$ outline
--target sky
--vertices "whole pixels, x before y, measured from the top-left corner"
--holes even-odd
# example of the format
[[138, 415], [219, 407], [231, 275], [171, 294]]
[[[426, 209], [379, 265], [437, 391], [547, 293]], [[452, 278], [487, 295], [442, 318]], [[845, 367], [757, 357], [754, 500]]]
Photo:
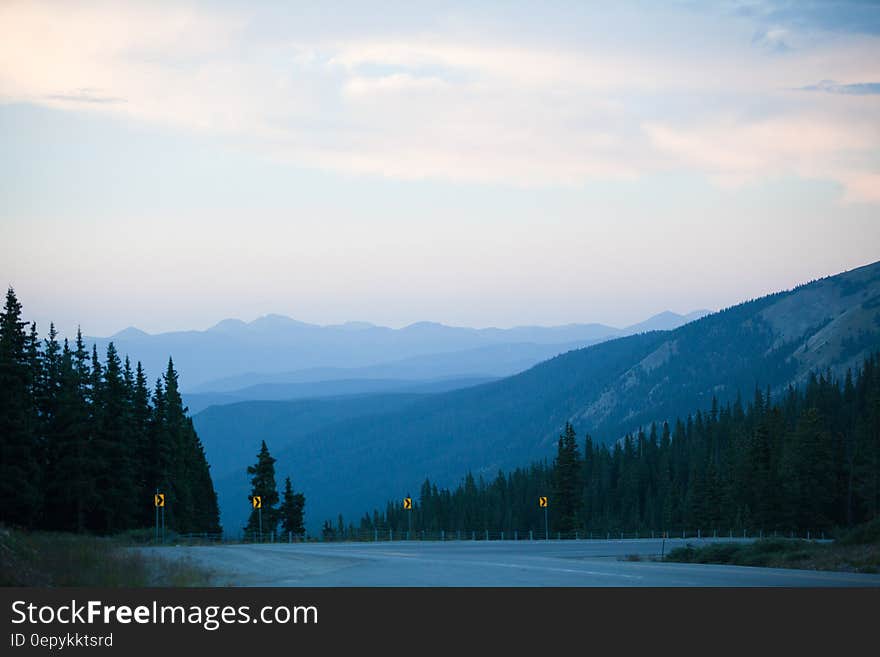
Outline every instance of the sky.
[[717, 309], [880, 259], [880, 2], [435, 2], [25, 2], [2, 0], [0, 9], [0, 282], [12, 286], [42, 334], [51, 319], [64, 334], [109, 335], [132, 324], [149, 332], [206, 328], [224, 318], [280, 313], [321, 325], [359, 319], [396, 327], [423, 320], [480, 327], [597, 321], [622, 327], [664, 310]]

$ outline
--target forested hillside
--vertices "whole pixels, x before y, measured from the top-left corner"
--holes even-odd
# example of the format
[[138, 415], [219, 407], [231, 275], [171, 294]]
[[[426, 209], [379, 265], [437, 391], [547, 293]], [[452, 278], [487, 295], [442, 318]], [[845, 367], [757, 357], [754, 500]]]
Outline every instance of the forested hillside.
[[170, 358], [164, 376], [157, 380], [152, 395], [140, 362], [133, 367], [127, 355], [122, 361], [113, 344], [108, 344], [103, 362], [94, 346], [89, 353], [79, 332], [74, 344], [59, 341], [52, 325], [45, 340], [39, 338], [36, 326], [21, 320], [21, 305], [10, 288], [0, 318], [0, 522], [23, 527], [108, 534], [153, 525], [153, 493], [158, 489], [166, 494], [165, 521], [168, 528], [181, 532], [219, 532], [219, 510], [203, 447], [181, 402], [175, 368]]
[[[468, 474], [455, 490], [441, 488], [427, 480], [423, 483], [411, 511], [404, 510], [400, 500], [391, 500], [383, 511], [364, 514], [356, 528], [370, 536], [374, 530], [413, 530], [433, 533], [461, 531], [544, 532], [544, 515], [537, 503], [539, 495], [550, 496], [550, 531], [568, 533], [697, 530], [727, 532], [827, 532], [880, 518], [880, 358], [872, 354], [855, 373], [848, 371], [842, 380], [828, 375], [812, 375], [802, 388], [791, 387], [773, 399], [769, 392], [755, 391], [753, 400], [712, 406], [669, 424], [653, 425], [610, 446], [588, 436], [579, 442], [570, 424], [559, 438], [553, 463], [540, 462], [488, 480]], [[342, 532], [353, 531], [342, 522]]]

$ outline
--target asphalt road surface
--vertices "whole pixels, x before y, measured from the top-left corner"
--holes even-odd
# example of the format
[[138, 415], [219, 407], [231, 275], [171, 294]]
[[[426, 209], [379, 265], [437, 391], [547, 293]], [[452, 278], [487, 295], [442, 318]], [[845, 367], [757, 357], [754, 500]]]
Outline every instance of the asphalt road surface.
[[[865, 586], [880, 587], [880, 575], [715, 565], [669, 563], [650, 560], [661, 553], [661, 540], [635, 540], [424, 542], [334, 543], [192, 546], [144, 548], [165, 558], [188, 559], [213, 571], [215, 585], [332, 587], [343, 586], [650, 586], [656, 587], [731, 586], [782, 586], [786, 587]], [[665, 542], [665, 551], [686, 544], [705, 544], [712, 540], [672, 539]]]

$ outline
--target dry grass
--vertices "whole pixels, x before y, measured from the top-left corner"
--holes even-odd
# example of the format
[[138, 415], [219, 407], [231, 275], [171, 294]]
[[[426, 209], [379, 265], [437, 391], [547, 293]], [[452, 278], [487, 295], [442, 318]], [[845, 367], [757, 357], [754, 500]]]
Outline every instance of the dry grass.
[[148, 556], [137, 550], [128, 549], [124, 543], [116, 539], [64, 533], [28, 532], [0, 528], [0, 586], [66, 587], [71, 586], [126, 587], [166, 586], [171, 587], [204, 586], [210, 584], [213, 574], [185, 560], [167, 560], [157, 556]]
[[853, 572], [870, 573], [880, 573], [880, 524], [876, 521], [857, 528], [832, 543], [824, 543], [794, 539], [767, 539], [749, 543], [716, 543], [697, 548], [691, 545], [673, 550], [665, 557], [667, 561], [694, 563], [708, 563]]

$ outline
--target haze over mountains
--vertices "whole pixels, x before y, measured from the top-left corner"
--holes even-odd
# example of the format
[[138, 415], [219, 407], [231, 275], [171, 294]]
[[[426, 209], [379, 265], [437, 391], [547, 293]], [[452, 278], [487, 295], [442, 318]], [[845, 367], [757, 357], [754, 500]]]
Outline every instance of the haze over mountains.
[[334, 379], [288, 383], [262, 383], [227, 392], [183, 393], [183, 400], [192, 415], [210, 406], [227, 404], [252, 400], [287, 400], [343, 397], [347, 396], [398, 393], [426, 394], [443, 392], [478, 385], [496, 379], [484, 377], [470, 377], [468, 378], [444, 378], [424, 380], [356, 378], [348, 379]]
[[246, 514], [247, 482], [239, 459], [252, 460], [261, 439], [265, 439], [278, 460], [279, 477], [289, 474], [308, 499], [307, 515], [310, 528], [342, 511], [352, 521], [373, 507], [415, 491], [426, 476], [442, 485], [454, 484], [469, 470], [493, 477], [498, 468], [508, 469], [552, 456], [556, 438], [566, 421], [574, 424], [581, 440], [585, 431], [602, 441], [610, 441], [653, 421], [671, 420], [710, 406], [714, 397], [724, 404], [740, 394], [748, 400], [757, 386], [777, 391], [804, 380], [810, 371], [830, 369], [838, 373], [859, 363], [867, 353], [880, 349], [880, 262], [733, 307], [668, 331], [654, 331], [613, 339], [556, 356], [512, 377], [439, 394], [364, 396], [282, 402], [253, 401], [208, 408], [193, 418], [211, 461], [226, 529], [235, 533]]
[[151, 335], [132, 327], [105, 338], [86, 338], [102, 351], [111, 340], [121, 353], [135, 354], [153, 378], [163, 371], [171, 354], [181, 375], [181, 389], [192, 392], [227, 392], [262, 383], [294, 383], [357, 378], [419, 380], [507, 376], [565, 350], [618, 336], [659, 328], [672, 328], [708, 312], [698, 311], [685, 315], [665, 312], [636, 325], [621, 329], [600, 324], [573, 324], [552, 327], [528, 326], [506, 329], [453, 327], [431, 322], [421, 322], [397, 329], [358, 322], [326, 326], [305, 323], [279, 315], [266, 315], [249, 323], [229, 318], [204, 331], [181, 331]]

